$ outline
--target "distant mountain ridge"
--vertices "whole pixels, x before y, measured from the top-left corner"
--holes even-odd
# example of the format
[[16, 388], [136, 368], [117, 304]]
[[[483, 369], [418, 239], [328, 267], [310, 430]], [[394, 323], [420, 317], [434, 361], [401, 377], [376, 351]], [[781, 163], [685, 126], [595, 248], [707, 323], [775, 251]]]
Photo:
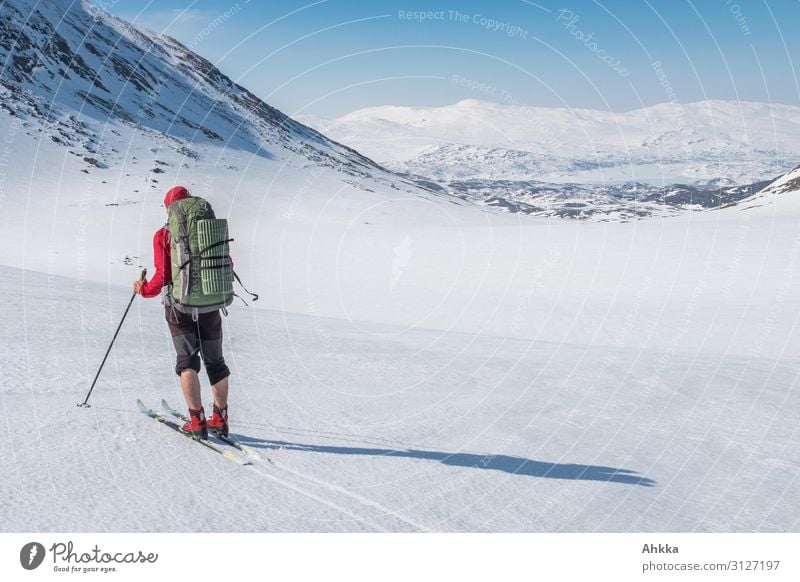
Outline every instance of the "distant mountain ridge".
[[332, 121], [300, 116], [326, 132], [357, 147], [396, 172], [437, 183], [447, 192], [501, 210], [535, 215], [598, 220], [628, 220], [722, 207], [752, 196], [795, 165], [800, 157], [800, 107], [746, 102], [707, 101], [683, 105], [667, 103], [625, 113], [576, 109], [508, 106], [470, 99], [445, 107], [416, 108], [392, 106], [361, 109]]
[[699, 186], [711, 180], [724, 180], [730, 186], [772, 178], [792, 168], [800, 157], [800, 106], [745, 102], [708, 101], [686, 104], [666, 103], [624, 113], [581, 109], [507, 106], [468, 98], [451, 106], [419, 108], [390, 106], [361, 109], [331, 121], [300, 116], [323, 131], [350, 144], [392, 169], [426, 176], [439, 180], [502, 179], [560, 182], [645, 182], [660, 186], [680, 182]]

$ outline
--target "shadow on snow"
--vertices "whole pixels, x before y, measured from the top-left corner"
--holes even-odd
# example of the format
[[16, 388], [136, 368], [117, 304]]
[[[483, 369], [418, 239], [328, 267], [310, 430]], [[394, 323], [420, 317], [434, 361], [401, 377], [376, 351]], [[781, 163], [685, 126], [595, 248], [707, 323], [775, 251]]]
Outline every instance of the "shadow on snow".
[[301, 451], [330, 454], [368, 456], [394, 457], [436, 461], [446, 465], [479, 469], [500, 471], [515, 475], [555, 479], [601, 481], [653, 487], [657, 484], [654, 480], [639, 476], [633, 471], [617, 468], [592, 465], [552, 463], [505, 455], [482, 455], [471, 453], [452, 453], [412, 449], [398, 450], [394, 449], [323, 445], [313, 445], [277, 440], [266, 440], [238, 435], [244, 444], [266, 449]]

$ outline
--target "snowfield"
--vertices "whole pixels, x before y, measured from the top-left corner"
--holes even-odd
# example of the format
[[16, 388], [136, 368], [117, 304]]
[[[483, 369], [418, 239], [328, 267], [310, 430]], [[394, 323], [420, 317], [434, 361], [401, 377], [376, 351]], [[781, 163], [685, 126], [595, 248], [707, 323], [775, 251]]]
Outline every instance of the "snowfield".
[[[735, 208], [684, 218], [626, 224], [593, 224], [486, 214], [474, 208], [404, 199], [375, 201], [346, 221], [330, 208], [351, 212], [347, 200], [304, 199], [304, 216], [268, 211], [235, 221], [236, 236], [257, 241], [237, 259], [263, 296], [255, 306], [235, 306], [225, 324], [227, 357], [232, 368], [232, 428], [273, 462], [241, 468], [153, 423], [136, 411], [136, 397], [155, 407], [162, 398], [181, 405], [170, 342], [159, 303], [137, 299], [87, 410], [78, 408], [123, 309], [137, 267], [104, 261], [104, 272], [77, 278], [58, 274], [58, 260], [1, 269], [6, 330], [1, 391], [8, 447], [2, 461], [4, 503], [0, 517], [10, 531], [798, 531], [799, 409], [798, 376], [798, 193], [786, 193], [762, 206], [745, 211]], [[112, 230], [99, 233], [110, 246], [125, 238], [122, 215], [132, 218], [131, 233], [146, 228], [138, 208], [119, 206]], [[155, 219], [131, 250], [149, 264], [149, 231], [159, 225]]]

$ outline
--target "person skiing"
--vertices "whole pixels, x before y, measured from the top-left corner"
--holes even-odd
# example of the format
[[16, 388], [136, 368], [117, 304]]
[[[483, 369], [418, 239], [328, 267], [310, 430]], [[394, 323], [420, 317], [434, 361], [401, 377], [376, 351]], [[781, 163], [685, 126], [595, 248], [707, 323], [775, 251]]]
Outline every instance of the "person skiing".
[[[133, 292], [150, 299], [162, 294], [165, 311], [165, 316], [176, 353], [176, 372], [180, 379], [182, 390], [189, 412], [189, 421], [182, 426], [182, 430], [194, 439], [207, 439], [209, 430], [228, 436], [228, 400], [230, 371], [225, 362], [222, 351], [222, 326], [220, 309], [204, 312], [185, 313], [175, 308], [171, 293], [173, 278], [171, 250], [171, 236], [168, 224], [155, 232], [153, 241], [155, 272], [150, 280], [143, 279], [133, 282]], [[206, 419], [202, 404], [199, 374], [201, 367], [201, 357], [212, 387], [213, 403], [212, 418]], [[163, 204], [169, 210], [174, 202], [192, 197], [185, 187], [177, 186], [167, 191]]]

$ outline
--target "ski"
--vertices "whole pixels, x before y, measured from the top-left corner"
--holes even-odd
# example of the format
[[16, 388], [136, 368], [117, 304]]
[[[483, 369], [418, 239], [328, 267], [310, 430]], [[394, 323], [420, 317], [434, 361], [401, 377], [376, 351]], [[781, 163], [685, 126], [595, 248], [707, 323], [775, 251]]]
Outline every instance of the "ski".
[[[237, 449], [250, 458], [259, 461], [264, 460], [260, 453], [251, 447], [244, 445], [235, 435], [229, 434], [228, 436], [222, 435], [209, 428], [209, 433], [221, 441]], [[187, 423], [188, 419], [182, 413], [170, 406], [166, 400], [162, 399], [161, 404], [163, 409], [170, 415]]]
[[253, 464], [248, 460], [237, 455], [230, 450], [215, 443], [204, 440], [198, 440], [193, 438], [188, 434], [183, 431], [179, 425], [145, 405], [141, 400], [137, 399], [137, 404], [141, 413], [146, 416], [165, 426], [166, 426], [187, 438], [204, 446], [220, 454], [225, 458], [239, 465], [246, 465]]

